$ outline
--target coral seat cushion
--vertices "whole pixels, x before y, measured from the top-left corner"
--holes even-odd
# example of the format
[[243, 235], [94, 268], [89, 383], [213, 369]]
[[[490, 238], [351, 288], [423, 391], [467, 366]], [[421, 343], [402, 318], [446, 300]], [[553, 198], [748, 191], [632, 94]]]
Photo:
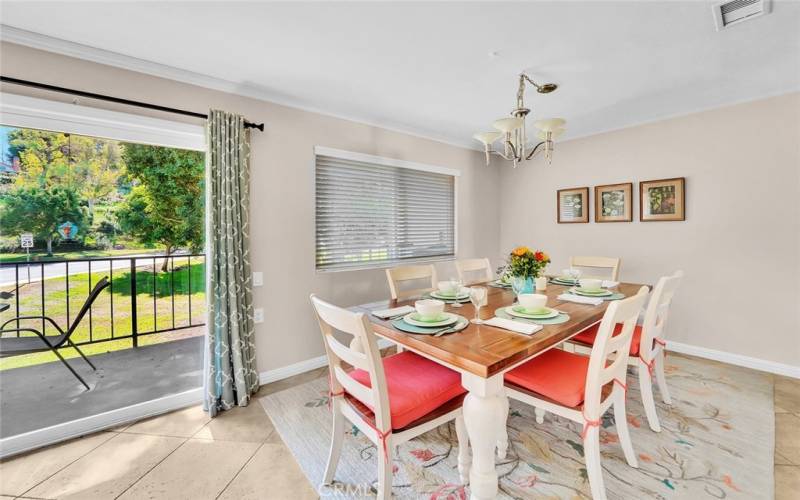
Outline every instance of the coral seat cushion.
[[[382, 358], [387, 387], [393, 429], [400, 429], [433, 411], [442, 405], [466, 392], [462, 386], [460, 375], [456, 372], [408, 351]], [[351, 377], [363, 385], [371, 387], [369, 372], [357, 368], [349, 373]]]
[[[576, 342], [589, 345], [593, 345], [599, 328], [599, 323], [597, 323], [577, 335], [571, 339]], [[640, 342], [642, 333], [642, 329], [641, 325], [636, 325], [634, 329], [631, 345], [629, 352], [630, 356], [638, 357], [640, 348]], [[613, 336], [615, 336], [621, 332], [623, 324], [619, 322], [615, 327]]]
[[568, 407], [575, 407], [584, 402], [585, 387], [589, 361], [589, 357], [582, 356], [557, 349], [552, 349], [506, 373], [505, 380], [510, 383], [541, 395]]

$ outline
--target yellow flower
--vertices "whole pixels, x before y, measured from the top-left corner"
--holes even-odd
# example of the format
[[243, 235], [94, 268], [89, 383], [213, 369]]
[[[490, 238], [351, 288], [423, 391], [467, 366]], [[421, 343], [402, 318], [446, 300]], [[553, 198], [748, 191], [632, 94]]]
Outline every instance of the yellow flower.
[[550, 261], [549, 255], [547, 253], [543, 252], [542, 251], [543, 257], [543, 261]]
[[522, 246], [515, 248], [512, 252], [515, 256], [521, 257], [528, 253], [530, 251], [528, 247], [524, 246]]

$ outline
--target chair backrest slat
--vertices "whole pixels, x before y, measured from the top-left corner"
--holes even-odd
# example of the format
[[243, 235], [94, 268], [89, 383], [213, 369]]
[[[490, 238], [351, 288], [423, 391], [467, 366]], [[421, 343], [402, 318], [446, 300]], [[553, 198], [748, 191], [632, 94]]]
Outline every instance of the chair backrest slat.
[[664, 331], [670, 307], [676, 291], [682, 281], [683, 271], [678, 271], [673, 275], [660, 278], [653, 290], [645, 312], [640, 343], [639, 355], [645, 362], [649, 362], [653, 357], [654, 352], [658, 349], [658, 345], [654, 345], [654, 339], [664, 340]]
[[[476, 258], [474, 259], [465, 259], [456, 261], [455, 264], [460, 281], [466, 285], [483, 282], [490, 281], [494, 278], [490, 262], [488, 258]], [[475, 276], [476, 279], [469, 279], [470, 276]]]
[[[434, 265], [420, 265], [418, 266], [405, 266], [386, 269], [386, 274], [392, 299], [399, 300], [422, 295], [437, 288], [437, 274]], [[408, 290], [400, 290], [399, 285], [405, 282], [414, 281], [427, 280], [430, 286]]]
[[372, 390], [356, 381], [348, 375], [346, 371], [339, 365], [334, 365], [333, 370], [334, 376], [337, 382], [351, 395], [369, 407], [375, 407], [376, 401], [375, 396]]
[[[391, 429], [391, 422], [387, 388], [382, 360], [372, 328], [364, 313], [349, 311], [326, 302], [312, 294], [310, 298], [315, 310], [323, 337], [329, 364], [331, 389], [332, 393], [340, 393], [343, 389], [374, 411], [377, 429], [386, 432]], [[364, 386], [348, 375], [343, 363], [366, 370], [369, 375], [371, 388]], [[335, 331], [351, 336], [352, 340], [349, 346], [344, 345], [334, 335]]]
[[[599, 415], [603, 386], [617, 379], [624, 384], [626, 380], [627, 360], [635, 326], [640, 312], [647, 298], [648, 290], [647, 286], [642, 286], [636, 295], [620, 300], [611, 302], [602, 319], [591, 351], [585, 391], [584, 410], [588, 416]], [[613, 335], [617, 323], [622, 323], [622, 329], [619, 334]]]
[[570, 266], [577, 268], [589, 268], [591, 272], [602, 269], [606, 270], [609, 275], [604, 276], [588, 274], [582, 277], [591, 278], [596, 278], [609, 279], [617, 281], [619, 276], [619, 270], [621, 259], [613, 257], [585, 256], [574, 256], [570, 258]]
[[332, 336], [327, 336], [325, 339], [329, 347], [336, 355], [339, 359], [357, 368], [365, 370], [369, 370], [369, 364], [366, 355], [343, 345]]
[[76, 316], [67, 331], [67, 337], [70, 337], [77, 328], [83, 318], [89, 310], [93, 303], [104, 289], [110, 285], [108, 277], [104, 277], [96, 283], [89, 295]]

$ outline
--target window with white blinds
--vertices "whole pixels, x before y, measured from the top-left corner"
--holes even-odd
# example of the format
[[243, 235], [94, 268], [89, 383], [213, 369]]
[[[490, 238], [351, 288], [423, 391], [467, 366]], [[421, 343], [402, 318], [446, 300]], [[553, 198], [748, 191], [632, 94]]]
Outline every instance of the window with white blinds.
[[384, 266], [414, 260], [453, 257], [455, 253], [455, 176], [396, 165], [398, 161], [370, 157], [365, 161], [316, 153], [316, 269], [322, 271], [327, 271]]

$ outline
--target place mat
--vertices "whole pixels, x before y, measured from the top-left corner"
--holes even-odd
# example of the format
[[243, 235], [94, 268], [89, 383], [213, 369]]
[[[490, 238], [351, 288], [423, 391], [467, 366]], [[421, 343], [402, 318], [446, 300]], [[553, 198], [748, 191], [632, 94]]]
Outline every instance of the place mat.
[[495, 316], [508, 319], [529, 323], [544, 325], [550, 325], [561, 324], [569, 321], [570, 317], [569, 315], [562, 313], [555, 317], [546, 319], [532, 319], [513, 316], [505, 312], [505, 306], [495, 310]]
[[566, 292], [572, 295], [581, 296], [581, 297], [598, 298], [607, 301], [624, 299], [626, 296], [623, 294], [618, 292], [611, 295], [605, 296], [597, 296], [583, 295], [573, 292], [571, 289]]
[[[443, 326], [439, 328], [433, 327], [421, 327], [409, 324], [401, 318], [392, 322], [392, 326], [397, 329], [409, 333], [418, 334], [433, 335], [440, 333], [443, 328], [448, 328]], [[449, 327], [453, 331], [448, 333], [454, 333], [465, 329], [469, 324], [469, 320], [462, 316], [456, 315], [459, 319], [454, 324]]]

